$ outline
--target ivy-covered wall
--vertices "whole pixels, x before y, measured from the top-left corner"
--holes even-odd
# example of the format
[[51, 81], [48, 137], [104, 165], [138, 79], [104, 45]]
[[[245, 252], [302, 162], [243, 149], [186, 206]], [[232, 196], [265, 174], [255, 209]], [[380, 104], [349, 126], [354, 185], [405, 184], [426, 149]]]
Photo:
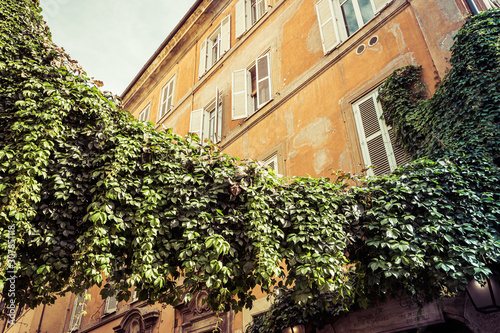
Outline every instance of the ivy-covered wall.
[[[409, 151], [420, 158], [387, 176], [365, 181], [340, 173], [335, 180], [304, 178], [283, 179], [256, 162], [242, 162], [221, 153], [214, 145], [200, 145], [196, 136], [181, 137], [169, 131], [159, 132], [118, 109], [113, 96], [104, 96], [75, 64], [52, 42], [35, 3], [27, 0], [0, 0], [0, 256], [2, 264], [0, 284], [4, 297], [31, 307], [51, 302], [68, 291], [79, 293], [91, 285], [104, 285], [103, 296], [118, 292], [118, 299], [129, 299], [132, 285], [140, 291], [139, 298], [176, 305], [204, 287], [209, 291], [208, 303], [216, 310], [239, 310], [253, 303], [252, 289], [259, 284], [266, 293], [279, 288], [297, 304], [315, 304], [308, 316], [314, 316], [326, 305], [336, 314], [390, 296], [410, 296], [417, 300], [429, 300], [463, 289], [472, 277], [480, 278], [498, 269], [499, 250], [500, 187], [498, 166], [499, 108], [499, 10], [472, 17], [457, 36], [452, 59], [452, 70], [431, 100], [420, 102], [420, 95], [381, 93], [382, 98], [394, 98], [392, 111], [385, 111]], [[265, 331], [275, 331], [297, 322], [299, 317], [292, 312], [285, 320], [269, 322]], [[397, 72], [386, 85], [400, 85]], [[15, 276], [15, 288], [10, 288], [11, 275]], [[183, 286], [176, 284], [183, 277]]]

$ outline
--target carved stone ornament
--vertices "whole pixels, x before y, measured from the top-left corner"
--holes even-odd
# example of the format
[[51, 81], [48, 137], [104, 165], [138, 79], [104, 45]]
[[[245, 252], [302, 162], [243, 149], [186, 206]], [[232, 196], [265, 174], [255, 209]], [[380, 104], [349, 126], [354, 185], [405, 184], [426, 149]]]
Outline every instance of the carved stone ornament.
[[145, 308], [134, 308], [127, 312], [121, 321], [119, 325], [113, 328], [115, 333], [152, 333], [160, 314], [157, 309]]
[[221, 333], [232, 332], [232, 313], [230, 312], [218, 315], [212, 311], [208, 305], [203, 304], [203, 300], [208, 295], [204, 290], [195, 295], [191, 301], [186, 305], [177, 306], [176, 308], [180, 315], [181, 321], [176, 332], [183, 333], [206, 333], [211, 332], [218, 326]]

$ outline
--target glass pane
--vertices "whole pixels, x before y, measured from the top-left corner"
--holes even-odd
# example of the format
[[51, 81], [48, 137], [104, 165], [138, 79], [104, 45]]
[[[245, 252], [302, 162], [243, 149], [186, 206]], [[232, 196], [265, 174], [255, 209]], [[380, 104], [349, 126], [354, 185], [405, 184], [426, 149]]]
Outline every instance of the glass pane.
[[264, 0], [259, 0], [257, 4], [258, 14], [257, 19], [259, 19], [263, 16], [266, 11], [265, 2]]
[[354, 6], [353, 5], [352, 0], [347, 0], [342, 6], [342, 12], [344, 19], [347, 32], [348, 37], [359, 29], [359, 27], [354, 10]]
[[270, 100], [269, 82], [268, 80], [264, 80], [264, 81], [259, 82], [259, 95], [258, 93], [259, 101], [259, 105], [261, 105], [265, 103]]
[[358, 0], [359, 9], [360, 9], [363, 21], [364, 25], [365, 24], [374, 17], [374, 14], [372, 6], [370, 0]]
[[209, 121], [209, 138], [212, 142], [216, 142], [215, 137], [215, 114], [216, 112], [214, 108], [211, 112], [210, 110]]
[[212, 47], [212, 64], [210, 65], [214, 65], [217, 62], [218, 58], [218, 51], [219, 43], [218, 39], [216, 39]]
[[258, 80], [262, 80], [264, 78], [269, 76], [268, 65], [267, 56], [263, 56], [265, 57], [260, 58], [257, 60], [257, 64], [258, 68], [257, 67], [258, 75]]
[[258, 20], [257, 15], [257, 7], [256, 0], [251, 0], [251, 24], [253, 25]]

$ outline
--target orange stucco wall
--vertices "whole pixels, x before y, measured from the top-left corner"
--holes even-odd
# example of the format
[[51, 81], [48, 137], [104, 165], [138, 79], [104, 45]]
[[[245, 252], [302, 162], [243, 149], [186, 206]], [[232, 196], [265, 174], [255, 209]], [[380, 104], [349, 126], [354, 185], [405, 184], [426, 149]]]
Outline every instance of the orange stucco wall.
[[[325, 56], [323, 51], [315, 7], [316, 0], [268, 0], [267, 13], [239, 39], [235, 37], [235, 0], [210, 1], [205, 0], [181, 29], [151, 63], [123, 97], [124, 107], [136, 116], [149, 104], [151, 108], [150, 119], [160, 131], [163, 125], [182, 135], [189, 133], [190, 111], [206, 107], [215, 97], [216, 89], [223, 94], [222, 140], [219, 144], [225, 153], [241, 158], [262, 159], [277, 151], [279, 158], [279, 172], [287, 176], [300, 176], [329, 177], [333, 169], [359, 173], [363, 164], [352, 111], [352, 103], [377, 87], [397, 68], [410, 64], [423, 66], [423, 78], [431, 94], [450, 66], [448, 62], [452, 37], [464, 22], [464, 8], [461, 0], [413, 0], [375, 1], [378, 12], [372, 20]], [[267, 51], [270, 55], [273, 99], [249, 118], [237, 120], [231, 120], [232, 86], [232, 72], [246, 68]], [[231, 15], [231, 49], [209, 70], [200, 76], [198, 72], [201, 42], [215, 30], [226, 15]], [[91, 299], [87, 305], [87, 314], [82, 323], [82, 331], [101, 332], [113, 332], [113, 327], [119, 325], [125, 313], [138, 304], [120, 303], [117, 312], [107, 316], [103, 315], [104, 302], [99, 295], [99, 287], [90, 289]], [[67, 295], [45, 310], [42, 322], [42, 332], [62, 332], [68, 328], [74, 297]], [[162, 87], [175, 75], [173, 110], [162, 119], [158, 119]], [[155, 305], [161, 315], [154, 332], [175, 332], [175, 308]], [[42, 309], [38, 308], [25, 317], [25, 328], [11, 332], [35, 332], [40, 322]], [[233, 333], [243, 332], [243, 316], [240, 312], [233, 317]], [[378, 43], [368, 47], [368, 39], [378, 36]], [[362, 54], [355, 54], [360, 44], [367, 46]], [[258, 299], [266, 296], [257, 292]]]

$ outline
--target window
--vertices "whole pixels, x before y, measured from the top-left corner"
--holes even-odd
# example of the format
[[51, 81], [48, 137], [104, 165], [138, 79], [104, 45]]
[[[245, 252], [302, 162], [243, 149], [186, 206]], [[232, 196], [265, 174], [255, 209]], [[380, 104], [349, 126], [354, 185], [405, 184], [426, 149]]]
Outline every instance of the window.
[[267, 167], [268, 166], [278, 173], [278, 158], [277, 154], [275, 154], [273, 155], [264, 161], [264, 163]]
[[[348, 38], [374, 17], [377, 10], [374, 0], [321, 0], [316, 3], [316, 12], [318, 19], [323, 48], [325, 54], [331, 50], [342, 41]], [[376, 0], [380, 9], [385, 2]]]
[[235, 8], [236, 18], [236, 22], [235, 26], [236, 32], [236, 38], [238, 38], [254, 25], [267, 11], [267, 0], [239, 0], [236, 4]]
[[150, 105], [147, 105], [140, 113], [138, 117], [139, 120], [146, 122], [149, 120], [150, 109]]
[[497, 0], [465, 0], [465, 2], [470, 11], [473, 15], [475, 15], [484, 10], [487, 10], [495, 7], [500, 8], [500, 2]]
[[219, 27], [206, 39], [202, 43], [200, 49], [199, 78], [214, 65], [230, 48], [230, 15], [227, 15], [222, 21]]
[[115, 312], [117, 309], [118, 302], [115, 296], [109, 296], [111, 297], [107, 297], [105, 301], [104, 313], [105, 315], [108, 314]]
[[80, 327], [82, 319], [86, 313], [85, 310], [86, 303], [85, 302], [84, 294], [76, 295], [75, 299], [72, 312], [68, 331], [69, 330], [70, 332], [78, 330]]
[[158, 119], [160, 119], [166, 114], [170, 111], [173, 105], [173, 94], [174, 88], [175, 76], [163, 87], [162, 91], [160, 108], [159, 117]]
[[222, 119], [222, 97], [217, 88], [216, 93], [216, 97], [209, 105], [202, 109], [194, 110], [191, 112], [190, 127], [190, 132], [198, 135], [203, 143], [204, 139], [209, 139], [213, 143], [217, 143], [221, 141]]
[[251, 115], [270, 101], [272, 96], [270, 63], [269, 52], [258, 59], [247, 69], [238, 70], [233, 72], [232, 93], [232, 120], [245, 118]]
[[367, 175], [382, 175], [393, 171], [397, 166], [401, 166], [410, 161], [409, 157], [395, 141], [395, 137], [393, 129], [384, 122], [381, 106], [377, 101], [377, 92], [373, 92], [359, 101], [353, 104], [353, 110], [364, 163], [367, 166], [374, 166], [367, 171]]

